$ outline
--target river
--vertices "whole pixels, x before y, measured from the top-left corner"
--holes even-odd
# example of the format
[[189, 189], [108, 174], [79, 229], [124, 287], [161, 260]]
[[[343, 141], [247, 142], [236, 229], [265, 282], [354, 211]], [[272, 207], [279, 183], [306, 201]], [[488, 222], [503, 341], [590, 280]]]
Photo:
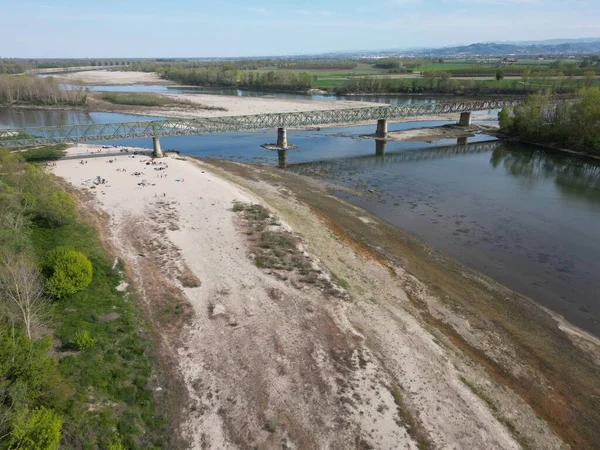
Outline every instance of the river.
[[[289, 130], [288, 140], [300, 147], [289, 153], [290, 170], [322, 178], [360, 191], [366, 195], [354, 196], [340, 190], [337, 195], [414, 234], [430, 245], [564, 316], [573, 323], [599, 336], [600, 329], [600, 165], [594, 162], [522, 146], [508, 146], [483, 135], [469, 140], [468, 146], [458, 146], [456, 142], [420, 143], [387, 142], [385, 156], [375, 156], [375, 142], [359, 135], [374, 132], [374, 125], [305, 131]], [[276, 154], [260, 148], [260, 144], [276, 141], [275, 130], [253, 132], [160, 138], [163, 148], [176, 149], [189, 156], [230, 158], [250, 162], [276, 163]], [[102, 123], [139, 120], [139, 116], [105, 113], [86, 113], [78, 111], [0, 110], [0, 125], [5, 127], [81, 123]], [[390, 124], [389, 131], [448, 123], [437, 121]], [[151, 139], [110, 142], [151, 148]]]

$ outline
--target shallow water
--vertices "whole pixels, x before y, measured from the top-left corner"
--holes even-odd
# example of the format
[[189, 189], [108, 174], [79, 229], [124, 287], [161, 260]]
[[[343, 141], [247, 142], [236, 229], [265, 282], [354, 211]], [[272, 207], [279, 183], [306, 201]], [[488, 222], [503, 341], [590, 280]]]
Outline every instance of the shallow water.
[[[600, 164], [589, 161], [521, 146], [508, 146], [484, 136], [471, 137], [467, 146], [448, 140], [435, 143], [388, 142], [384, 156], [376, 156], [375, 141], [359, 137], [374, 131], [375, 125], [305, 131], [289, 130], [287, 139], [300, 147], [288, 152], [289, 170], [323, 178], [365, 192], [367, 197], [352, 196], [345, 191], [337, 194], [397, 226], [414, 234], [435, 248], [563, 315], [574, 323], [600, 336]], [[261, 149], [260, 144], [276, 141], [276, 130], [160, 138], [163, 149], [176, 149], [187, 155], [199, 157], [220, 157], [252, 162], [277, 163], [276, 153]], [[33, 126], [95, 122], [102, 123], [139, 120], [139, 116], [72, 111], [0, 110], [0, 126]], [[449, 123], [444, 121], [389, 124], [390, 131]], [[151, 138], [101, 143], [127, 145], [152, 148]]]
[[145, 120], [158, 120], [162, 118], [158, 117], [116, 113], [94, 112], [89, 112], [78, 110], [51, 110], [35, 109], [13, 108], [0, 108], [0, 128], [12, 128], [35, 127], [66, 125], [84, 125], [94, 123], [112, 123]]
[[367, 199], [340, 192], [339, 196], [356, 204], [391, 223], [416, 235], [432, 246], [559, 313], [576, 324], [600, 336], [600, 164], [522, 146], [510, 146], [497, 142], [409, 150], [403, 145], [389, 145], [384, 157], [368, 156], [296, 165], [292, 170], [321, 177], [372, 194]]

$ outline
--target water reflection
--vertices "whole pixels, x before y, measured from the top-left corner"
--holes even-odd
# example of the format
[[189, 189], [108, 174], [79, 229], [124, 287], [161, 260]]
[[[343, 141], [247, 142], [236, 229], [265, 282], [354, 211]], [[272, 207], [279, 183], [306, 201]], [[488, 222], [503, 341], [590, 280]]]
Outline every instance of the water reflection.
[[597, 294], [600, 289], [600, 242], [598, 231], [600, 220], [600, 165], [577, 158], [549, 153], [531, 147], [510, 145], [495, 141], [453, 145], [410, 147], [416, 143], [389, 142], [385, 144], [375, 141], [370, 154], [325, 161], [294, 164], [290, 170], [324, 179], [361, 193], [355, 196], [349, 190], [340, 190], [336, 195], [362, 207], [379, 217], [418, 236], [435, 248], [448, 254], [469, 266], [528, 296], [563, 315], [579, 326], [600, 335], [600, 305]]
[[500, 146], [493, 151], [490, 161], [490, 165], [495, 168], [502, 167], [510, 175], [524, 179], [531, 183], [536, 183], [542, 180], [549, 180], [553, 181], [562, 194], [595, 202], [600, 202], [600, 163], [578, 157], [552, 152], [523, 148], [515, 150], [505, 146]]
[[160, 117], [115, 113], [91, 112], [80, 110], [51, 110], [35, 109], [13, 108], [0, 108], [0, 128], [17, 128], [70, 125], [85, 125], [93, 123], [113, 123], [143, 120], [157, 120], [161, 119]]

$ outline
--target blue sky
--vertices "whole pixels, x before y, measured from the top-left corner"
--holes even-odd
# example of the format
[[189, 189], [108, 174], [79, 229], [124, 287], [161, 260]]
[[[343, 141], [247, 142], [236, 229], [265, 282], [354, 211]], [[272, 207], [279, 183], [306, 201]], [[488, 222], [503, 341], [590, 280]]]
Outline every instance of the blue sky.
[[281, 55], [364, 49], [381, 49], [462, 44], [487, 41], [528, 40], [600, 36], [600, 0], [384, 0], [373, 2], [350, 0], [298, 1], [268, 0], [245, 1], [237, 0], [103, 0], [90, 2], [85, 0], [0, 0], [0, 57], [164, 57]]

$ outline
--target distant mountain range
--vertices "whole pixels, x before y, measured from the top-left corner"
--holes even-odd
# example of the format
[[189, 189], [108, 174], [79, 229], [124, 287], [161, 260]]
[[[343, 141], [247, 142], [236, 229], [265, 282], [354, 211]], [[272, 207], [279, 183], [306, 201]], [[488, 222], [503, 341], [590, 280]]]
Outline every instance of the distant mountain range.
[[429, 49], [423, 49], [414, 51], [414, 53], [433, 56], [489, 56], [524, 55], [554, 55], [589, 54], [600, 53], [600, 38], [593, 39], [569, 40], [556, 40], [527, 43], [476, 43], [471, 45]]

